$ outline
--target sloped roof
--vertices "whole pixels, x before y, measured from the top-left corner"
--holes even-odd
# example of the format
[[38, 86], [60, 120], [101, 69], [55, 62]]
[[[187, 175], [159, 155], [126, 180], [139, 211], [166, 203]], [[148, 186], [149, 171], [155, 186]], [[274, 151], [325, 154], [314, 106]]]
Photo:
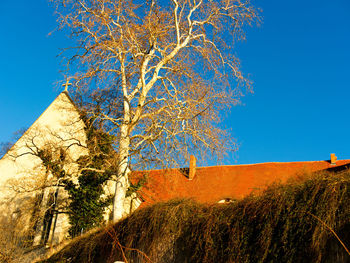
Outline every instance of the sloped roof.
[[[80, 117], [78, 108], [77, 108], [67, 92], [63, 91], [54, 100], [14, 144], [0, 159], [0, 197], [7, 194], [6, 185], [9, 179], [17, 179], [23, 176], [36, 178], [38, 173], [40, 173], [41, 161], [37, 156], [31, 154], [33, 149], [51, 146], [61, 146], [71, 144], [78, 141], [84, 145], [86, 141], [86, 137], [84, 129], [84, 124]], [[76, 159], [81, 155], [86, 153], [86, 149], [75, 145], [69, 148], [69, 154], [72, 159]]]
[[72, 99], [67, 91], [62, 91], [51, 103], [41, 114], [34, 122], [30, 127], [25, 130], [25, 131], [9, 149], [1, 156], [0, 155], [0, 160], [5, 157], [7, 153], [11, 151], [19, 141], [23, 140], [23, 139], [33, 127], [38, 128], [35, 126], [40, 126], [40, 122], [42, 118], [47, 118], [48, 112], [53, 111], [53, 109], [61, 109], [62, 111], [62, 105], [58, 106], [60, 104], [62, 104], [62, 101], [66, 103], [69, 102], [76, 111], [77, 113], [80, 111]]
[[[144, 201], [143, 206], [148, 205], [155, 202], [164, 201], [175, 198], [192, 198], [199, 202], [206, 203], [213, 203], [226, 198], [235, 199], [239, 199], [245, 197], [253, 191], [259, 192], [264, 189], [268, 185], [274, 183], [282, 183], [293, 177], [297, 178], [299, 175], [324, 170], [331, 170], [342, 169], [350, 165], [350, 160], [338, 160], [335, 165], [331, 165], [329, 161], [292, 162], [282, 163], [277, 162], [246, 165], [212, 166], [213, 167], [197, 167], [196, 174], [193, 180], [189, 180], [179, 169], [161, 170], [154, 170], [147, 172], [147, 181], [139, 193]], [[140, 172], [134, 174], [134, 179], [140, 176]]]

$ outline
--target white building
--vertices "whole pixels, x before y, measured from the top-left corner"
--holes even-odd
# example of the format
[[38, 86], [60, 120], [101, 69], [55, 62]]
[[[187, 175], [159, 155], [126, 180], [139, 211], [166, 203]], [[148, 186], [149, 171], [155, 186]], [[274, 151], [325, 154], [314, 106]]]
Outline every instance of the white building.
[[82, 155], [87, 155], [86, 142], [86, 138], [84, 130], [84, 123], [80, 118], [78, 110], [67, 93], [63, 91], [23, 135], [0, 160], [0, 205], [2, 213], [2, 223], [9, 223], [9, 220], [18, 220], [22, 228], [21, 231], [27, 233], [32, 236], [33, 245], [45, 244], [49, 243], [56, 244], [60, 242], [66, 237], [69, 226], [66, 214], [56, 212], [63, 205], [66, 195], [63, 189], [57, 186], [59, 182], [57, 178], [53, 178], [52, 174], [48, 173], [39, 157], [40, 151], [47, 150], [55, 155], [60, 155], [59, 149], [64, 148], [68, 150], [65, 153], [67, 162], [63, 168], [72, 175], [77, 168], [73, 163]]

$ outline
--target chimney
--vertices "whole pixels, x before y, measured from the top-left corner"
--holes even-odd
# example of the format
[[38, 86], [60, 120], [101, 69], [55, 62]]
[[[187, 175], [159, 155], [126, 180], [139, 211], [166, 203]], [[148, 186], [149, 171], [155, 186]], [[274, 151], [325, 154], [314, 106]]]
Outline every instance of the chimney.
[[196, 160], [195, 156], [191, 155], [190, 158], [189, 176], [189, 180], [192, 180], [194, 178], [196, 170]]
[[331, 153], [331, 162], [330, 160], [331, 164], [332, 165], [336, 165], [336, 162], [337, 158], [335, 154], [333, 153]]

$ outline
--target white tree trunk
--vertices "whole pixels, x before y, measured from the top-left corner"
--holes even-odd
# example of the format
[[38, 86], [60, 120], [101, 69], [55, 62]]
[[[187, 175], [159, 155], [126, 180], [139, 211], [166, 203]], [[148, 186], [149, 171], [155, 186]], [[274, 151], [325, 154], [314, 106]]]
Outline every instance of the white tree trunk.
[[114, 223], [121, 219], [125, 216], [126, 213], [124, 207], [125, 196], [129, 186], [129, 182], [128, 177], [130, 172], [129, 167], [129, 156], [130, 138], [128, 134], [128, 127], [126, 124], [122, 124], [121, 129], [120, 141], [119, 148], [119, 162], [117, 178], [114, 198], [113, 201], [113, 214], [112, 218]]

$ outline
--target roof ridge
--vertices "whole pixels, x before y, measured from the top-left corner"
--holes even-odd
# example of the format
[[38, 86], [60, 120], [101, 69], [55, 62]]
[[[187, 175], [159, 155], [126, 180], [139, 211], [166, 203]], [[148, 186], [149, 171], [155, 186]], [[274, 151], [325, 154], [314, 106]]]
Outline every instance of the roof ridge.
[[76, 105], [72, 99], [69, 95], [67, 91], [63, 91], [57, 95], [45, 109], [41, 113], [35, 120], [26, 130], [14, 143], [6, 152], [3, 156], [0, 157], [0, 160], [4, 159], [7, 155], [22, 138], [27, 135], [29, 131], [41, 118], [58, 99], [62, 94], [65, 94], [66, 96], [78, 112], [80, 112], [79, 108]]
[[[331, 160], [318, 160], [316, 161], [300, 161], [280, 162], [265, 162], [249, 164], [234, 164], [220, 165], [204, 166], [196, 167], [196, 169], [207, 168], [226, 167], [231, 167], [246, 166], [265, 165], [274, 164], [290, 164], [313, 163], [324, 162], [328, 162]], [[170, 168], [160, 169], [162, 168], [156, 169], [140, 170], [136, 170], [133, 172], [143, 172], [162, 171], [167, 170], [172, 171], [170, 170], [175, 170], [183, 168], [184, 167], [179, 167], [175, 168]], [[350, 162], [350, 159], [340, 159], [336, 161], [339, 162], [347, 161]]]
[[[309, 163], [324, 162], [328, 162], [331, 160], [317, 160], [315, 161], [298, 161], [280, 162], [264, 162], [249, 164], [237, 164], [219, 165], [206, 166], [196, 167], [198, 168], [202, 168], [219, 167], [225, 167], [242, 166], [251, 166], [255, 165], [272, 164], [285, 164], [302, 163]], [[337, 162], [344, 161], [349, 161], [350, 163], [350, 159], [338, 159]]]

